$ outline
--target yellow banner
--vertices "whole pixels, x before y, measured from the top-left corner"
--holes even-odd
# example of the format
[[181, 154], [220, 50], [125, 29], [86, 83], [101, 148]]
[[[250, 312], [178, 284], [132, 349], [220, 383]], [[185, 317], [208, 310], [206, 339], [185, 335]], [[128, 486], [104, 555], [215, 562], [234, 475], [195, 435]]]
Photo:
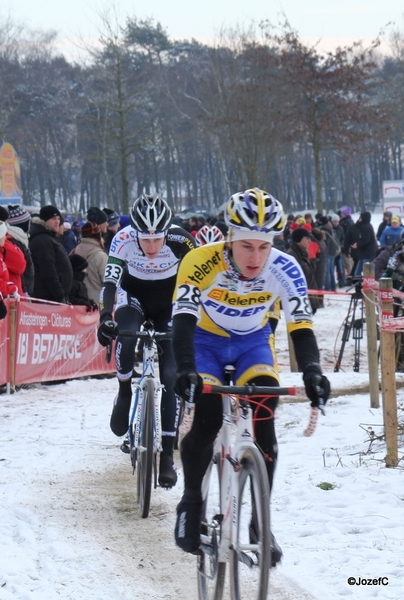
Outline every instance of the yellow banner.
[[15, 201], [21, 201], [21, 175], [19, 159], [13, 147], [10, 143], [4, 143], [0, 149], [0, 200], [9, 199]]

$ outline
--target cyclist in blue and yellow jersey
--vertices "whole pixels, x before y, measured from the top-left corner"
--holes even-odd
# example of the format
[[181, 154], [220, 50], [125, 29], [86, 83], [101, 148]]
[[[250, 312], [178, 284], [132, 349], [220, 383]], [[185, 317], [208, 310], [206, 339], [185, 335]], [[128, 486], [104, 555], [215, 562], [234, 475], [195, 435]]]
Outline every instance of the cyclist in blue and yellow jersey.
[[[110, 423], [112, 431], [118, 436], [127, 434], [132, 393], [131, 380], [133, 371], [136, 337], [119, 337], [119, 329], [138, 332], [144, 320], [152, 318], [156, 331], [165, 332], [171, 319], [172, 301], [178, 267], [181, 260], [194, 246], [193, 237], [180, 227], [171, 226], [172, 212], [166, 201], [157, 194], [151, 196], [144, 194], [134, 202], [130, 215], [131, 224], [118, 231], [112, 240], [104, 276], [104, 283], [100, 296], [100, 323], [98, 331], [98, 341], [106, 347], [117, 337], [115, 352], [119, 390], [114, 402]], [[162, 442], [159, 470], [159, 484], [164, 487], [173, 487], [178, 479], [173, 460], [173, 453], [178, 415], [177, 402], [174, 387], [176, 372], [171, 343], [167, 340], [160, 343], [162, 351], [159, 356], [159, 369], [160, 379], [164, 387], [161, 404]], [[112, 317], [116, 298], [115, 322]]]
[[[283, 230], [286, 221], [282, 205], [267, 192], [254, 188], [233, 195], [228, 201], [225, 212], [225, 221], [229, 228], [227, 241], [203, 246], [192, 251], [184, 258], [179, 268], [173, 311], [173, 345], [178, 374], [176, 388], [181, 397], [186, 399], [192, 384], [196, 385], [194, 421], [192, 427], [182, 440], [181, 449], [185, 487], [183, 496], [177, 507], [175, 535], [177, 545], [187, 552], [197, 552], [200, 543], [201, 483], [212, 456], [214, 441], [222, 423], [222, 396], [215, 394], [201, 395], [202, 381], [214, 384], [223, 384], [224, 365], [231, 364], [235, 367], [234, 381], [237, 386], [252, 382], [259, 385], [279, 386], [279, 376], [272, 345], [268, 343], [271, 332], [269, 321], [273, 304], [280, 299], [308, 397], [313, 407], [319, 405], [320, 395], [324, 402], [329, 398], [330, 386], [320, 367], [318, 345], [313, 331], [311, 306], [307, 293], [307, 284], [301, 268], [295, 259], [272, 247], [273, 237]], [[277, 456], [277, 443], [273, 418], [264, 420], [266, 410], [262, 408], [256, 410], [255, 436], [265, 460], [271, 489]], [[282, 557], [282, 550], [272, 538], [272, 561], [275, 565]], [[267, 398], [264, 403], [274, 412], [278, 398]]]

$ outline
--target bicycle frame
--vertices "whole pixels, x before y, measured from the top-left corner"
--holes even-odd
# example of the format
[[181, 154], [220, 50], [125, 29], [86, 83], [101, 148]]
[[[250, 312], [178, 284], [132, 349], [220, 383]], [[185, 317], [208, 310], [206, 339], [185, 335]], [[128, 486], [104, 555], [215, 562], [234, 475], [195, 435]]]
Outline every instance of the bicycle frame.
[[[233, 414], [231, 407], [234, 397], [227, 395], [223, 395], [223, 423], [214, 446], [214, 455], [220, 454], [219, 475], [221, 483], [220, 492], [220, 503], [222, 511], [220, 542], [218, 546], [218, 562], [228, 562], [232, 541], [236, 539], [239, 502], [237, 473], [240, 467], [240, 460], [247, 447], [257, 449], [254, 439], [253, 422], [252, 418], [253, 410], [246, 401], [237, 401], [237, 413]], [[209, 488], [210, 472], [213, 465], [211, 464], [208, 478], [204, 478], [202, 489], [202, 496], [205, 497]], [[234, 425], [236, 427], [235, 440], [232, 441]], [[249, 550], [255, 546], [246, 546], [242, 549]]]
[[142, 451], [142, 448], [139, 443], [139, 437], [141, 429], [141, 422], [143, 410], [144, 396], [144, 379], [151, 378], [155, 379], [156, 383], [154, 398], [154, 452], [161, 452], [161, 425], [160, 412], [162, 392], [164, 387], [155, 377], [155, 362], [156, 344], [151, 334], [149, 338], [144, 340], [145, 342], [143, 349], [143, 368], [141, 378], [132, 386], [135, 391], [135, 400], [133, 404], [129, 425], [131, 434], [135, 432], [133, 438], [133, 447]]

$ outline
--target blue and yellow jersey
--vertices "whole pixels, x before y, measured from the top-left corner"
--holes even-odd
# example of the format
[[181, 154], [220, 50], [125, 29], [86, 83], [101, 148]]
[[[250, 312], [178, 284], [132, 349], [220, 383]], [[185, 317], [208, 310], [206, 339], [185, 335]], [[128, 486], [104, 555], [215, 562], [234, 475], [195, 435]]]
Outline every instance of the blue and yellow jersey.
[[220, 336], [245, 335], [258, 331], [268, 322], [270, 312], [275, 302], [281, 301], [289, 332], [303, 328], [312, 329], [312, 313], [307, 291], [307, 284], [302, 269], [294, 258], [272, 247], [266, 263], [259, 276], [254, 279], [243, 279], [232, 265], [224, 241], [194, 249], [183, 258], [178, 272], [176, 290], [174, 296], [173, 316], [186, 313], [197, 316], [199, 328]]

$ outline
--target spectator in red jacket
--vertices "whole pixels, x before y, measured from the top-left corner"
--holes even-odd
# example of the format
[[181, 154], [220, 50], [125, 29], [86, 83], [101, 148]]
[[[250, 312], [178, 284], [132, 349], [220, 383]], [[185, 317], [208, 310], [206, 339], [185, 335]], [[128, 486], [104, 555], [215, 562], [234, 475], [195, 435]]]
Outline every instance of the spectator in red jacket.
[[[1, 236], [0, 255], [6, 266], [8, 273], [8, 280], [16, 285], [18, 294], [23, 296], [24, 292], [22, 282], [22, 276], [26, 268], [26, 260], [22, 251], [18, 246], [11, 241], [12, 237], [7, 230], [7, 226], [4, 219], [0, 221], [6, 229], [6, 233], [4, 239]], [[8, 211], [7, 216], [8, 218]]]
[[14, 294], [18, 292], [16, 285], [10, 281], [10, 276], [5, 262], [3, 259], [3, 248], [6, 242], [6, 238], [7, 232], [6, 224], [2, 221], [0, 221], [0, 320], [6, 317], [7, 311], [3, 301], [3, 299], [12, 294]]

